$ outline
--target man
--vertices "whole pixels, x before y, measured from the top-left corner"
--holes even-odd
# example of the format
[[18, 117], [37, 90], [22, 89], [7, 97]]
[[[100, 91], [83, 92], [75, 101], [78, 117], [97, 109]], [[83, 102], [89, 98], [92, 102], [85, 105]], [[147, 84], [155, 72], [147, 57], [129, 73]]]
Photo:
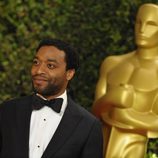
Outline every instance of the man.
[[147, 145], [148, 138], [157, 138], [158, 136], [158, 72], [158, 6], [154, 4], [143, 4], [139, 9], [136, 20], [135, 31], [135, 35], [137, 47], [137, 50], [124, 55], [116, 56], [112, 56], [105, 59], [101, 67], [100, 76], [97, 84], [96, 91], [95, 100], [93, 108], [93, 112], [101, 119], [104, 124], [104, 128], [105, 156], [107, 158], [143, 158], [145, 154]]
[[33, 87], [35, 94], [5, 102], [0, 107], [0, 158], [72, 158], [102, 158], [102, 133], [101, 126], [98, 120], [80, 106], [75, 103], [67, 94], [67, 86], [69, 82], [73, 77], [78, 66], [78, 58], [73, 48], [72, 48], [66, 43], [62, 41], [53, 39], [42, 40], [39, 45], [35, 56], [33, 62], [31, 71]]

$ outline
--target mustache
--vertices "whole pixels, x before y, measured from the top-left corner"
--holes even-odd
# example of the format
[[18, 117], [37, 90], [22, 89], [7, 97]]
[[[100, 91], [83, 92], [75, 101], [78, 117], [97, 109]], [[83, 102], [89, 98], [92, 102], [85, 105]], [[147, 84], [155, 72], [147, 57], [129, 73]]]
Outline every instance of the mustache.
[[43, 74], [34, 74], [36, 75], [32, 75], [32, 79], [39, 79], [48, 80], [48, 78]]

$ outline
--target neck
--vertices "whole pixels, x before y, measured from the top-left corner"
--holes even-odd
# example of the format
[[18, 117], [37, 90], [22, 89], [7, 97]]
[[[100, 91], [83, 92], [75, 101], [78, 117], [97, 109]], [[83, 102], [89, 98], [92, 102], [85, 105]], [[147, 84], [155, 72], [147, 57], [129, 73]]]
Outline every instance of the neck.
[[153, 47], [155, 48], [138, 48], [136, 52], [139, 57], [143, 59], [153, 59], [158, 57], [158, 47]]
[[58, 97], [62, 95], [67, 91], [65, 90], [55, 95], [47, 96], [45, 96], [41, 94], [37, 93], [38, 96], [45, 100], [50, 100]]

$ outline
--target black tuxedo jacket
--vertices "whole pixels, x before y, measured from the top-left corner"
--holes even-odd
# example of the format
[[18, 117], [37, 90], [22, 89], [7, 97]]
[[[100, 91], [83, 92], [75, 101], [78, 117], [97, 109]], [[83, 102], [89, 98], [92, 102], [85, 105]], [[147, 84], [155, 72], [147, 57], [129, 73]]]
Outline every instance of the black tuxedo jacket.
[[[43, 154], [41, 158], [101, 158], [103, 157], [102, 150], [103, 152], [102, 141], [103, 141], [102, 134], [101, 126], [98, 120], [80, 106], [75, 104], [68, 96], [68, 105], [61, 121], [55, 133]], [[29, 136], [30, 120], [32, 109], [31, 107], [32, 103], [32, 96], [26, 96], [28, 97], [23, 97], [19, 99], [15, 99], [4, 103], [0, 106], [0, 158], [29, 158]], [[47, 134], [46, 132], [42, 134]]]

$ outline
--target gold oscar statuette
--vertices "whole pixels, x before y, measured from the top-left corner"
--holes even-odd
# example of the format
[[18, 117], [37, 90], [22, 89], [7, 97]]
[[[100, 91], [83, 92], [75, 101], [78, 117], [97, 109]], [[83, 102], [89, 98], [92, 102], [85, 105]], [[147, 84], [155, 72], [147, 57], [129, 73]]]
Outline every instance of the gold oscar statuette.
[[135, 30], [135, 41], [137, 49], [132, 52], [122, 55], [110, 56], [104, 59], [100, 69], [100, 73], [98, 81], [96, 87], [94, 104], [93, 105], [93, 112], [103, 123], [104, 142], [104, 146], [105, 158], [144, 158], [145, 156], [148, 140], [150, 138], [158, 138], [158, 5], [149, 3], [147, 3], [140, 6], [136, 17]]

